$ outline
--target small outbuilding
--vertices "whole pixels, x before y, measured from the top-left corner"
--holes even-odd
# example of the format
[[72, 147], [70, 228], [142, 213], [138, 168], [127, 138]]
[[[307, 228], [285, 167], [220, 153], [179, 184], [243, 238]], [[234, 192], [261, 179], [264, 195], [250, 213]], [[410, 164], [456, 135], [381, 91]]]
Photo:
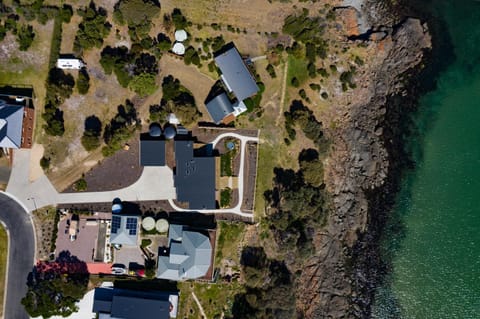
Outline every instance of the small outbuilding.
[[219, 124], [230, 114], [234, 113], [234, 109], [232, 104], [229, 99], [226, 93], [222, 93], [209, 101], [206, 105], [207, 110], [215, 123]]
[[59, 58], [56, 63], [56, 67], [60, 69], [74, 69], [78, 70], [85, 66], [85, 65], [80, 59], [70, 58]]

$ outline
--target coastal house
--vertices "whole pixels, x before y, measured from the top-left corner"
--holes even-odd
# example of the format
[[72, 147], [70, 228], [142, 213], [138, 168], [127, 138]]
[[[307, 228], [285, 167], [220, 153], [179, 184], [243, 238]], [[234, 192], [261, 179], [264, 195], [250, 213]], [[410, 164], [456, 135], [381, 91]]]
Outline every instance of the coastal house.
[[216, 209], [215, 188], [215, 172], [216, 166], [215, 157], [211, 156], [196, 156], [194, 153], [194, 142], [190, 140], [175, 140], [174, 148], [176, 165], [175, 170], [174, 182], [178, 201], [188, 203], [188, 209]]
[[183, 280], [200, 278], [205, 276], [208, 272], [212, 264], [212, 246], [209, 237], [198, 231], [188, 229], [187, 226], [171, 224], [169, 228], [168, 237], [168, 247], [159, 249], [158, 265], [157, 274], [157, 278], [179, 281]]
[[11, 149], [28, 148], [32, 147], [32, 142], [34, 119], [34, 110], [32, 105], [33, 93], [33, 88], [13, 87], [0, 87], [0, 146], [7, 155]]
[[176, 318], [178, 309], [178, 292], [168, 292], [152, 290], [143, 291], [122, 289], [111, 287], [101, 287], [94, 290], [93, 310], [99, 319], [163, 319]]
[[206, 102], [206, 108], [213, 120], [217, 124], [227, 124], [235, 119], [235, 117], [247, 110], [244, 100], [257, 94], [259, 89], [255, 79], [250, 72], [247, 66], [233, 43], [229, 43], [221, 50], [215, 53], [214, 59], [221, 73], [221, 80], [227, 90], [235, 96], [232, 102], [225, 91], [215, 96]]

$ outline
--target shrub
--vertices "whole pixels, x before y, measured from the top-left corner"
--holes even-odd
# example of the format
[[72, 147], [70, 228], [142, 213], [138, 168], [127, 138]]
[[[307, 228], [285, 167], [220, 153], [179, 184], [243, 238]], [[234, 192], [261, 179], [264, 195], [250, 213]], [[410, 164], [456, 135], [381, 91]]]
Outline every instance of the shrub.
[[77, 191], [85, 191], [87, 188], [87, 183], [86, 181], [83, 177], [79, 179], [74, 183], [73, 189]]
[[90, 86], [89, 81], [90, 79], [87, 71], [86, 68], [82, 68], [79, 72], [77, 82], [77, 88], [79, 93], [83, 95], [87, 94]]
[[300, 85], [300, 83], [297, 77], [293, 77], [291, 80], [291, 84], [293, 87], [297, 87], [297, 89]]
[[266, 68], [266, 70], [269, 74], [271, 77], [272, 78], [276, 78], [276, 76], [277, 76], [274, 68], [272, 64], [268, 64]]
[[50, 158], [48, 158], [44, 156], [40, 159], [40, 165], [43, 170], [48, 170], [50, 168], [50, 164], [51, 162]]
[[141, 97], [145, 97], [145, 96], [153, 94], [157, 89], [158, 87], [156, 84], [154, 75], [149, 73], [141, 73], [133, 78], [129, 83], [129, 88], [131, 89]]
[[221, 208], [225, 207], [229, 207], [231, 203], [232, 190], [231, 189], [227, 187], [228, 188], [223, 189], [220, 194], [220, 206]]
[[33, 27], [30, 25], [22, 25], [17, 31], [17, 35], [16, 33], [17, 38], [16, 39], [19, 44], [19, 49], [22, 51], [26, 51], [31, 45], [35, 37], [35, 33], [33, 31]]

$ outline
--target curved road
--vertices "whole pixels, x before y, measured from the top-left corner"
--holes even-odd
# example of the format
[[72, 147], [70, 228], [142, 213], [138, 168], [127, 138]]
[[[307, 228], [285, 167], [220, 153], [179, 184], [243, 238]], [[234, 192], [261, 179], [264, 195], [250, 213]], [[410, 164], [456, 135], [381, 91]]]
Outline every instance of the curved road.
[[[8, 272], [6, 280], [7, 282], [7, 290], [5, 296], [6, 299], [4, 313], [4, 318], [13, 319], [26, 319], [30, 318], [24, 309], [20, 302], [27, 290], [26, 279], [34, 264], [35, 245], [34, 230], [30, 217], [24, 208], [16, 201], [2, 192], [0, 192], [0, 219], [6, 227], [9, 233]], [[0, 287], [1, 290], [5, 287]]]

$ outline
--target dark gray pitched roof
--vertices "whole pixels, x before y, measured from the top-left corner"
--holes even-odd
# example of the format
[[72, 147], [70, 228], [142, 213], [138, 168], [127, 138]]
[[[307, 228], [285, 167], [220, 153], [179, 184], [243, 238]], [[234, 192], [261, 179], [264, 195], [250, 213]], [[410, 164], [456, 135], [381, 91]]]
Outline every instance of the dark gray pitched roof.
[[223, 93], [210, 100], [206, 105], [206, 107], [210, 115], [215, 123], [218, 124], [228, 115], [234, 111], [233, 106], [227, 95]]
[[166, 319], [170, 318], [170, 304], [169, 299], [170, 293], [159, 291], [140, 291], [112, 288], [96, 288], [94, 294], [93, 312], [100, 313], [107, 313], [116, 318], [129, 319], [135, 319], [139, 318], [146, 319]]
[[175, 145], [176, 171], [174, 180], [177, 193], [177, 200], [184, 202], [189, 202], [189, 209], [216, 209], [215, 198], [215, 157], [193, 157], [193, 141], [186, 141], [176, 140]]
[[140, 166], [165, 166], [165, 141], [157, 139], [140, 139]]
[[116, 318], [129, 319], [136, 319], [140, 318], [145, 319], [166, 319], [170, 318], [169, 311], [170, 304], [168, 300], [164, 300], [144, 299], [140, 297], [124, 296], [113, 296], [111, 315]]
[[259, 90], [255, 80], [250, 73], [236, 48], [233, 44], [228, 44], [226, 50], [217, 53], [214, 59], [222, 74], [222, 78], [227, 86], [231, 89], [239, 100], [243, 100], [257, 93]]

